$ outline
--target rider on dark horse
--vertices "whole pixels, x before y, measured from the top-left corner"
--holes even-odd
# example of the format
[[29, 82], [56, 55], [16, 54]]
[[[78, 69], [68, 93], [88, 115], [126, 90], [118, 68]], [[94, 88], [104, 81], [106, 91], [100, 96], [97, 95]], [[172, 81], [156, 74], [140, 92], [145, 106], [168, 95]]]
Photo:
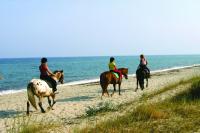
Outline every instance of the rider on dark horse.
[[140, 63], [137, 70], [141, 70], [139, 69], [145, 70], [145, 71], [150, 77], [150, 71], [148, 67], [147, 68], [148, 63], [144, 55], [142, 53], [140, 56]]
[[40, 79], [46, 81], [48, 85], [52, 88], [53, 88], [53, 92], [57, 91], [57, 83], [54, 79], [50, 77], [50, 75], [54, 75], [49, 69], [47, 63], [47, 58], [42, 58], [41, 61], [41, 65], [39, 66], [40, 74]]
[[113, 72], [118, 74], [120, 79], [122, 79], [122, 76], [121, 71], [118, 70], [115, 63], [115, 58], [113, 57], [111, 57], [110, 60], [109, 64], [108, 64], [110, 72]]

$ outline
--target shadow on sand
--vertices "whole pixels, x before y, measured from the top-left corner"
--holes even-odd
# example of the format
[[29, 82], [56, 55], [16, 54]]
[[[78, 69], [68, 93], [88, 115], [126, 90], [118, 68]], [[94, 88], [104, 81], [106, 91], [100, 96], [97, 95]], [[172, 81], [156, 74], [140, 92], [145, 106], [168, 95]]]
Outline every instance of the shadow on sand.
[[83, 101], [87, 101], [94, 98], [95, 97], [87, 96], [79, 96], [77, 97], [68, 98], [62, 99], [58, 99], [57, 102], [76, 102]]
[[22, 113], [22, 112], [14, 110], [1, 110], [0, 113], [0, 119], [9, 118], [16, 116]]

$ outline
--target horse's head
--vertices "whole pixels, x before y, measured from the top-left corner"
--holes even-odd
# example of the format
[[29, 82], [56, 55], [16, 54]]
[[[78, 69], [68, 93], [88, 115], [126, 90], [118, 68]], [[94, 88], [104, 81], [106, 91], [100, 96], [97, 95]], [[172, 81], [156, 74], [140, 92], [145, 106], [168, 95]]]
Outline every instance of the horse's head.
[[120, 70], [122, 74], [125, 78], [126, 79], [128, 79], [128, 68], [121, 68], [117, 70]]
[[59, 81], [62, 85], [64, 82], [64, 71], [62, 70], [59, 71], [59, 70], [55, 71], [54, 72], [56, 79], [57, 77], [58, 83]]

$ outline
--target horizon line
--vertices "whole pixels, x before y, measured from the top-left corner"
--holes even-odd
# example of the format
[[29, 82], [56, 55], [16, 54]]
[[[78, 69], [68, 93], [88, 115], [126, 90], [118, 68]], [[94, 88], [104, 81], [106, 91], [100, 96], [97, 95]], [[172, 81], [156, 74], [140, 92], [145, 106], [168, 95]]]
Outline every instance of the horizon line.
[[[44, 56], [38, 57], [38, 56], [22, 57], [5, 57], [1, 58], [0, 56], [0, 59], [27, 59], [36, 58], [34, 59], [39, 58], [45, 57], [48, 58], [79, 58], [84, 57], [82, 58], [93, 57], [112, 57], [110, 56], [119, 57], [134, 56], [138, 56], [141, 54], [136, 54], [138, 55], [101, 55], [103, 56], [99, 55], [89, 55], [85, 56], [87, 55], [83, 56]], [[179, 56], [190, 55], [188, 56], [195, 55], [200, 55], [200, 54], [147, 54], [144, 56]]]

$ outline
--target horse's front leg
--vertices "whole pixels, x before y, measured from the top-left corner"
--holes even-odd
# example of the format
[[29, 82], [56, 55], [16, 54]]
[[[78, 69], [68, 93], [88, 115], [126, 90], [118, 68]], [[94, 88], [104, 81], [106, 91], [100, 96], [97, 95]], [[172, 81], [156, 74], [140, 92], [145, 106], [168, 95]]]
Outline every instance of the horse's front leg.
[[51, 107], [53, 111], [53, 106], [54, 106], [56, 102], [55, 99], [55, 95], [56, 94], [52, 95], [53, 103], [51, 106]]
[[148, 78], [146, 78], [146, 83], [147, 81], [146, 86], [147, 88], [148, 86]]
[[111, 98], [113, 96], [116, 91], [116, 84], [113, 84], [114, 90], [112, 94], [111, 93]]
[[40, 95], [39, 100], [39, 106], [41, 110], [42, 113], [45, 113], [45, 111], [42, 106], [42, 101], [43, 99]]
[[27, 115], [29, 115], [29, 114], [30, 110], [29, 112], [30, 104], [28, 100], [27, 102]]
[[47, 97], [48, 99], [49, 107], [52, 107], [51, 102], [51, 100], [49, 96]]
[[121, 95], [121, 83], [119, 83], [119, 95]]
[[113, 84], [114, 90], [116, 93], [116, 84]]
[[137, 80], [135, 92], [138, 90], [138, 86], [139, 82], [138, 78], [135, 79]]

